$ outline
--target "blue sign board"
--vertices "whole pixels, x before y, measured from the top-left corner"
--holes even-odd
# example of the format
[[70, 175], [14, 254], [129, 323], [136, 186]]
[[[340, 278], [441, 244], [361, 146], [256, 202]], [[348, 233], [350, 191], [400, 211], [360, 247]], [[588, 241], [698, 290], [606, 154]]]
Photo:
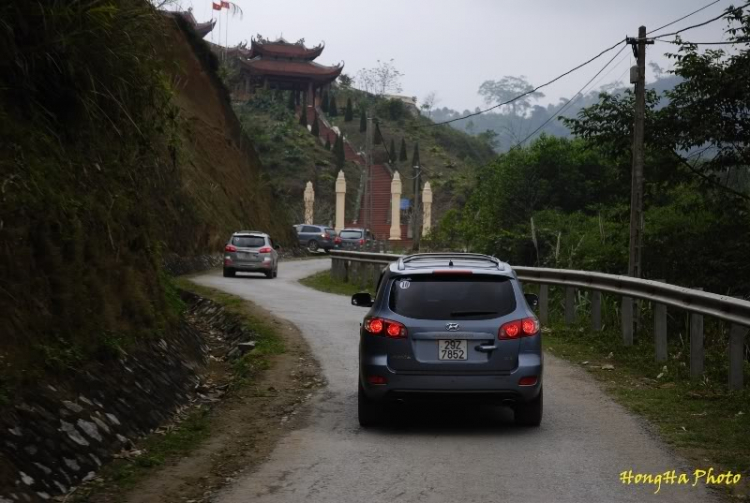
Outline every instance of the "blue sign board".
[[406, 210], [410, 208], [410, 199], [406, 198], [402, 198], [400, 204], [400, 209], [402, 210]]

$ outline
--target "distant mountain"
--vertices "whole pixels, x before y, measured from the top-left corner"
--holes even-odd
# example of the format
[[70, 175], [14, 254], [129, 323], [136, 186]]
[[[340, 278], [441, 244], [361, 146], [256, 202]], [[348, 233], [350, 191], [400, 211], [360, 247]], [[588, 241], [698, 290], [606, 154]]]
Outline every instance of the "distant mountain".
[[[619, 85], [615, 87], [611, 85], [572, 98], [573, 102], [551, 120], [549, 119], [572, 99], [562, 99], [557, 103], [544, 106], [534, 105], [523, 115], [513, 114], [511, 110], [501, 106], [500, 112], [490, 112], [451, 123], [452, 127], [473, 135], [478, 135], [490, 130], [496, 134], [495, 149], [499, 152], [506, 151], [521, 141], [529, 141], [543, 132], [551, 136], [570, 137], [570, 131], [560, 122], [559, 117], [575, 117], [581, 110], [598, 102], [600, 93], [619, 94], [632, 87]], [[435, 123], [458, 118], [476, 112], [480, 109], [459, 111], [443, 107], [432, 111], [430, 117]], [[664, 75], [647, 84], [647, 88], [654, 89], [661, 94], [665, 91], [674, 88], [682, 79], [673, 75]], [[667, 102], [665, 98], [660, 105], [664, 106]]]

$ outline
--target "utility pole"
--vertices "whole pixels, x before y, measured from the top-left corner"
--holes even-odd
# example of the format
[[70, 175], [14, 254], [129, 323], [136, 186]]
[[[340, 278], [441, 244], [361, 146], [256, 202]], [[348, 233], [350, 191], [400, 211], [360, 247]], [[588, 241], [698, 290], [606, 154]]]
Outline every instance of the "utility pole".
[[629, 256], [628, 275], [635, 277], [642, 277], [643, 219], [644, 149], [645, 95], [645, 80], [646, 46], [655, 42], [646, 40], [646, 26], [640, 26], [637, 39], [629, 37], [625, 40], [632, 46], [634, 54], [637, 60], [637, 65], [631, 69], [631, 83], [635, 84], [635, 101], [632, 158], [632, 173]]
[[[645, 159], [644, 146], [645, 98], [645, 79], [646, 45], [655, 43], [646, 39], [646, 26], [640, 26], [637, 39], [629, 37], [625, 40], [632, 47], [637, 63], [635, 67], [631, 68], [631, 83], [635, 84], [635, 100], [632, 154], [632, 170], [629, 254], [628, 275], [634, 277], [640, 278], [642, 273], [643, 227], [644, 222], [643, 211], [644, 163]], [[636, 331], [640, 325], [640, 308], [636, 309], [635, 317], [632, 310], [640, 303], [633, 303], [632, 299], [623, 299], [623, 323], [626, 319], [635, 320]], [[626, 345], [632, 344], [632, 324], [624, 333]]]

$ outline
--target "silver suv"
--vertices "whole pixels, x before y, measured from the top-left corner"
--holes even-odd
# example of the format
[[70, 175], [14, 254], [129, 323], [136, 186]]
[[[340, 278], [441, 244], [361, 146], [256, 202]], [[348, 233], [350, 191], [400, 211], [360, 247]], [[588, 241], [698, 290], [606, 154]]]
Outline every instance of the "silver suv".
[[237, 272], [252, 272], [263, 273], [269, 278], [275, 278], [278, 274], [278, 250], [279, 246], [274, 244], [272, 239], [268, 234], [256, 231], [241, 231], [233, 234], [225, 247], [223, 277], [234, 277]]
[[532, 309], [538, 304], [537, 295], [524, 293], [513, 268], [495, 258], [477, 254], [413, 254], [391, 264], [382, 271], [374, 300], [369, 293], [357, 293], [352, 298], [352, 305], [371, 307], [362, 324], [360, 332], [358, 405], [359, 421], [362, 426], [376, 425], [384, 420], [384, 406], [390, 401], [408, 401], [434, 397], [447, 398], [474, 399], [513, 406], [516, 424], [536, 427], [541, 423], [543, 407], [542, 382], [543, 361], [540, 324]]

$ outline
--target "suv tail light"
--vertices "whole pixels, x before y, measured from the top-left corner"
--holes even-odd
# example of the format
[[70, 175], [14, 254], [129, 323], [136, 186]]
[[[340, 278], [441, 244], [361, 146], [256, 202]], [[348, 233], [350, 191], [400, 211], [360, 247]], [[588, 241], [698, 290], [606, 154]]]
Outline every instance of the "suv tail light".
[[225, 246], [225, 252], [235, 252], [237, 251], [237, 247], [233, 245], [229, 244]]
[[263, 247], [259, 249], [259, 253], [271, 253], [272, 249], [271, 247]]
[[322, 237], [327, 240], [330, 239], [330, 234], [328, 233], [325, 233], [321, 234], [321, 236]]
[[380, 318], [372, 318], [370, 319], [366, 319], [364, 323], [364, 327], [366, 331], [374, 335], [380, 335], [392, 338], [406, 338], [408, 333], [406, 328], [402, 323]]
[[340, 237], [336, 237], [334, 240], [335, 245], [336, 244], [340, 244], [342, 243], [342, 239]]
[[365, 244], [365, 240], [364, 239], [360, 239], [359, 242], [360, 245], [364, 245]]
[[501, 326], [498, 333], [498, 339], [514, 339], [536, 335], [539, 331], [540, 325], [538, 320], [533, 317], [511, 321]]

